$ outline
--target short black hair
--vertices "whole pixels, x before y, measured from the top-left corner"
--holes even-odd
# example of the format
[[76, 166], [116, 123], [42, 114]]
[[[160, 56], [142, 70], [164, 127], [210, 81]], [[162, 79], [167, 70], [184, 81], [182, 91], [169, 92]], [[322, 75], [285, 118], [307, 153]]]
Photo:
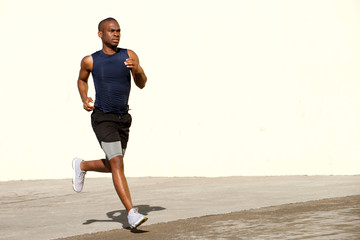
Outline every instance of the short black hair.
[[103, 29], [104, 23], [108, 22], [109, 21], [116, 21], [117, 23], [117, 20], [111, 17], [107, 17], [109, 18], [104, 19], [101, 21], [100, 22], [98, 25], [98, 30], [100, 33]]

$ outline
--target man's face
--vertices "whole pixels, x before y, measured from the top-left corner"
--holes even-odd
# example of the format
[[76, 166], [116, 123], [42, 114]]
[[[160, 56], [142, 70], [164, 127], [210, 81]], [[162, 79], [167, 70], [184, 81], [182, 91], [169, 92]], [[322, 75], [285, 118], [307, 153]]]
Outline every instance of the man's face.
[[110, 47], [117, 47], [119, 43], [120, 39], [120, 28], [119, 24], [115, 21], [111, 20], [113, 21], [109, 21], [105, 22], [103, 27], [102, 31], [99, 32], [99, 36], [102, 40], [104, 44]]

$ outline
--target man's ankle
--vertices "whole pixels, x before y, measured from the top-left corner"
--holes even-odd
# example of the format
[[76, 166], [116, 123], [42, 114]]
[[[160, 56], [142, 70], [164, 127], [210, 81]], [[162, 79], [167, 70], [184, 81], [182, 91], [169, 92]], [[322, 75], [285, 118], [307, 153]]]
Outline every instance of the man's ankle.
[[84, 165], [85, 161], [83, 159], [80, 164], [80, 170], [85, 172], [86, 171], [82, 169], [84, 169]]

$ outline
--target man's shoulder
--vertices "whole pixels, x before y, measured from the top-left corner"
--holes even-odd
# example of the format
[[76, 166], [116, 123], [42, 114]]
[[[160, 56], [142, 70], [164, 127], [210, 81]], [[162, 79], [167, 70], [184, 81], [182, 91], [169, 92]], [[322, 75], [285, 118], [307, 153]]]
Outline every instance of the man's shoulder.
[[93, 60], [93, 59], [92, 55], [88, 55], [86, 56], [82, 59], [81, 64], [82, 68], [86, 69], [90, 71], [92, 70]]
[[138, 59], [138, 57], [136, 53], [132, 50], [131, 49], [127, 49], [127, 52], [130, 58], [137, 59]]
[[82, 61], [87, 62], [92, 61], [93, 57], [92, 56], [94, 55], [90, 54], [92, 55], [88, 55], [84, 57], [83, 57]]

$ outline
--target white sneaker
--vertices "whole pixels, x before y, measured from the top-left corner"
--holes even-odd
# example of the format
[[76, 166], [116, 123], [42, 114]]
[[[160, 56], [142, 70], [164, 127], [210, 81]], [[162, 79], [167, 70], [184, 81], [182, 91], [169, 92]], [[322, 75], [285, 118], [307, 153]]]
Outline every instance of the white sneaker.
[[139, 226], [148, 220], [148, 218], [143, 215], [139, 213], [138, 214], [138, 209], [134, 208], [130, 210], [128, 214], [128, 221], [131, 229], [137, 228]]
[[80, 163], [84, 160], [79, 158], [74, 158], [72, 164], [74, 171], [73, 184], [73, 188], [75, 192], [81, 192], [84, 184], [84, 180], [86, 172], [87, 171], [82, 171], [80, 168]]

